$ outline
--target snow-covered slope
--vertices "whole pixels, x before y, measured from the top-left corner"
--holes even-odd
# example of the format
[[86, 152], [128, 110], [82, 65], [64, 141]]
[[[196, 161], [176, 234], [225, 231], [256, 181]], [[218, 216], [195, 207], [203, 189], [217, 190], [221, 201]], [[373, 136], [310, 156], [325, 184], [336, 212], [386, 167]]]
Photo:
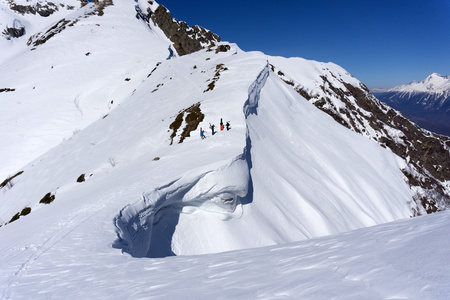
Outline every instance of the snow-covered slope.
[[413, 121], [427, 129], [445, 135], [450, 136], [450, 76], [443, 76], [434, 72], [424, 80], [407, 84], [384, 90], [372, 90], [373, 94], [382, 101], [395, 108], [401, 111]]
[[[134, 17], [135, 13], [134, 1], [118, 1], [112, 6], [105, 6], [103, 15], [98, 16], [98, 5], [90, 3], [80, 8], [68, 9], [69, 5], [80, 7], [80, 1], [65, 1], [64, 8], [55, 2], [59, 10], [46, 18], [31, 14], [14, 14], [17, 19], [25, 19], [27, 34], [19, 38], [7, 40], [0, 37], [0, 47], [3, 53], [11, 53], [1, 57], [0, 88], [12, 90], [0, 93], [3, 109], [0, 115], [0, 140], [5, 142], [0, 151], [0, 177], [5, 178], [9, 175], [14, 175], [17, 170], [37, 157], [107, 114], [127, 98], [155, 66], [158, 61], [164, 61], [170, 54], [169, 50], [170, 42], [151, 30]], [[46, 43], [27, 46], [28, 39], [39, 40], [36, 36], [47, 36]], [[48, 33], [61, 31], [54, 35]]]
[[[194, 54], [163, 62], [158, 67], [136, 90], [129, 100], [112, 110], [106, 118], [100, 119], [22, 169], [24, 173], [18, 176], [14, 186], [2, 194], [2, 203], [8, 203], [2, 211], [1, 217], [5, 223], [25, 207], [31, 207], [32, 212], [48, 208], [39, 202], [48, 192], [56, 196], [55, 203], [78, 194], [77, 190], [115, 173], [124, 182], [107, 188], [109, 193], [122, 195], [124, 186], [138, 185], [137, 193], [128, 195], [122, 200], [123, 206], [144, 193], [146, 205], [139, 202], [123, 212], [118, 222], [127, 222], [127, 228], [135, 228], [136, 213], [142, 213], [134, 206], [153, 209], [153, 213], [158, 214], [158, 223], [152, 219], [144, 221], [176, 226], [176, 232], [163, 235], [172, 241], [170, 250], [178, 254], [214, 252], [286, 242], [368, 226], [410, 216], [415, 205], [411, 200], [409, 191], [400, 170], [402, 162], [389, 152], [363, 137], [345, 129], [313, 106], [293, 90], [286, 89], [285, 83], [272, 74], [265, 55], [258, 53], [243, 53], [234, 45], [230, 51], [217, 53], [204, 50]], [[207, 128], [209, 123], [216, 123], [222, 117], [231, 122], [233, 128], [202, 140], [197, 136], [187, 138], [183, 143], [170, 145], [169, 129], [179, 112], [197, 103], [206, 119], [198, 126]], [[216, 80], [214, 89], [206, 92], [210, 79]], [[85, 173], [86, 183], [77, 183], [76, 178]], [[98, 203], [95, 193], [84, 201]], [[124, 230], [119, 238], [137, 235]], [[160, 205], [152, 202], [161, 198], [168, 200]], [[212, 233], [229, 232], [220, 237]], [[131, 252], [134, 245], [124, 245]], [[155, 182], [147, 174], [154, 174]], [[191, 231], [199, 233], [193, 237]]]
[[450, 172], [450, 158], [449, 154], [450, 138], [437, 135], [422, 129], [404, 117], [401, 113], [382, 103], [371, 94], [365, 85], [354, 78], [343, 69], [332, 64], [326, 64], [306, 61], [300, 58], [270, 58], [271, 68], [287, 85], [334, 119], [338, 123], [378, 143], [383, 147], [388, 148], [404, 160], [405, 164], [402, 170], [409, 185], [414, 199], [419, 209], [414, 214], [430, 213], [450, 206], [449, 190]]
[[[82, 214], [52, 225], [52, 229], [59, 228], [56, 234], [44, 236], [23, 235], [17, 243], [20, 225], [2, 228], [0, 287], [0, 298], [5, 299], [37, 299], [110, 298], [114, 299], [135, 298], [158, 299], [162, 298], [179, 299], [251, 299], [255, 298], [314, 299], [347, 298], [366, 299], [446, 299], [449, 294], [450, 266], [448, 230], [450, 223], [450, 215], [448, 211], [352, 231], [341, 234], [281, 245], [198, 256], [184, 256], [150, 259], [134, 259], [108, 246], [113, 233], [108, 224], [101, 228], [96, 227], [95, 220], [105, 215], [102, 208], [98, 213], [87, 210]], [[99, 228], [104, 234], [96, 234]], [[33, 224], [40, 227], [41, 221]]]
[[[412, 184], [404, 169], [412, 168], [405, 159], [382, 147], [374, 137], [401, 136], [392, 128], [380, 133], [361, 119], [358, 130], [366, 126], [365, 135], [349, 130], [308, 100], [329, 96], [329, 108], [345, 111], [350, 102], [359, 113], [372, 117], [368, 112], [357, 109], [359, 98], [347, 91], [352, 86], [361, 86], [360, 82], [339, 66], [300, 59], [269, 57], [259, 52], [244, 53], [236, 44], [209, 40], [201, 50], [188, 54], [189, 35], [174, 46], [164, 33], [166, 28], [149, 17], [160, 7], [156, 2], [124, 0], [119, 2], [104, 1], [84, 2], [70, 10], [59, 9], [49, 16], [55, 18], [54, 23], [33, 23], [38, 30], [26, 33], [36, 41], [63, 19], [76, 21], [40, 44], [27, 46], [22, 37], [2, 40], [2, 47], [10, 49], [8, 56], [2, 57], [1, 68], [12, 76], [0, 75], [0, 83], [7, 88], [0, 96], [9, 109], [0, 111], [1, 171], [4, 177], [9, 176], [0, 189], [0, 294], [3, 298], [56, 297], [134, 297], [154, 284], [155, 290], [145, 293], [149, 297], [186, 297], [185, 288], [175, 289], [176, 281], [166, 282], [171, 269], [181, 276], [179, 267], [200, 260], [199, 266], [229, 263], [229, 256], [262, 257], [275, 249], [244, 250], [215, 256], [210, 253], [290, 243], [325, 235], [330, 235], [410, 217], [424, 212], [428, 203], [418, 201], [413, 196], [424, 191]], [[282, 284], [268, 291], [268, 295], [300, 296], [299, 286], [290, 280], [288, 286]], [[226, 292], [223, 297], [244, 296], [261, 289], [254, 281], [243, 290]], [[215, 292], [220, 281], [192, 293], [193, 297]], [[233, 271], [225, 267], [211, 275], [231, 279]], [[296, 260], [294, 252], [286, 244], [282, 256]], [[231, 130], [219, 130], [220, 119], [231, 122]], [[439, 182], [445, 203], [445, 177], [439, 181], [431, 174], [429, 178]], [[142, 277], [142, 268], [160, 278]], [[425, 287], [429, 279], [417, 278], [418, 286]], [[146, 259], [180, 254], [176, 259]], [[207, 130], [207, 139], [200, 139], [199, 128]], [[213, 135], [208, 126], [216, 124], [217, 133]], [[382, 295], [396, 295], [397, 291], [387, 290]], [[443, 161], [448, 155], [448, 149], [441, 152]], [[348, 97], [344, 99], [333, 92], [341, 92]], [[437, 237], [441, 227], [432, 227]], [[166, 292], [155, 285], [168, 286]], [[193, 275], [197, 269], [185, 268]], [[369, 277], [381, 285], [386, 282]], [[356, 254], [343, 253], [349, 259]], [[403, 267], [397, 276], [408, 271]], [[361, 276], [361, 268], [353, 273]], [[168, 266], [161, 269], [152, 264]], [[210, 32], [197, 29], [209, 36]]]
[[[160, 243], [152, 239], [151, 233], [170, 228], [164, 236], [170, 242], [167, 254], [198, 254], [283, 243], [311, 237], [335, 233], [409, 217], [415, 207], [401, 172], [402, 161], [373, 142], [336, 124], [334, 120], [317, 109], [293, 90], [286, 89], [286, 84], [271, 72], [264, 55], [255, 53], [251, 60], [238, 58], [249, 54], [232, 55], [229, 62], [220, 60], [228, 69], [228, 78], [235, 78], [229, 82], [236, 91], [245, 80], [237, 75], [247, 73], [253, 69], [260, 73], [253, 83], [247, 83], [240, 96], [231, 98], [219, 90], [212, 91], [206, 103], [214, 99], [215, 110], [223, 111], [223, 107], [231, 108], [234, 103], [236, 108], [221, 115], [232, 116], [233, 131], [223, 132], [199, 142], [206, 145], [209, 154], [195, 148], [184, 154], [190, 156], [200, 156], [204, 165], [210, 155], [215, 162], [220, 157], [227, 163], [216, 171], [208, 169], [201, 174], [193, 172], [170, 184], [144, 195], [144, 199], [122, 211], [116, 222], [121, 230], [119, 246], [136, 256], [153, 256], [155, 249], [161, 249]], [[242, 130], [238, 142], [228, 143], [229, 136], [234, 136]], [[237, 145], [242, 146], [233, 151], [227, 148]], [[206, 120], [212, 114], [205, 111]], [[221, 116], [213, 116], [212, 121]], [[182, 57], [176, 61], [182, 63]]]

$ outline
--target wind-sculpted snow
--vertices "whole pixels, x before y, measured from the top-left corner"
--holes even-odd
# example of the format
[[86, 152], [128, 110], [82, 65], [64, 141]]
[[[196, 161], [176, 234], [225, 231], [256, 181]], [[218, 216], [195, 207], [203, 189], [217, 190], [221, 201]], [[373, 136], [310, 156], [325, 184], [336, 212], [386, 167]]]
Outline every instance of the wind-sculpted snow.
[[[320, 235], [324, 235], [377, 224], [406, 217], [410, 214], [409, 205], [413, 205], [410, 199], [395, 157], [389, 153], [340, 127], [335, 128], [331, 131], [333, 120], [318, 112], [294, 91], [289, 91], [283, 82], [270, 73], [263, 87], [255, 94], [259, 100], [252, 105], [255, 109], [247, 118], [248, 135], [251, 142], [251, 174], [254, 192], [252, 206], [259, 214], [251, 217], [263, 219], [268, 223], [280, 221], [279, 227], [257, 228], [259, 237], [267, 243], [281, 243]], [[374, 161], [383, 162], [374, 165]]]
[[406, 166], [401, 167], [406, 180], [409, 184], [417, 208], [413, 208], [413, 215], [419, 215], [449, 208], [450, 199], [447, 182], [450, 176], [450, 154], [448, 148], [448, 138], [432, 134], [420, 128], [406, 119], [397, 111], [382, 103], [370, 94], [366, 87], [340, 67], [332, 64], [317, 63], [297, 58], [286, 59], [279, 57], [270, 59], [272, 71], [290, 87], [323, 111], [331, 116], [335, 121], [352, 130], [366, 137], [375, 141], [384, 147], [389, 148], [397, 155], [403, 158]]
[[[333, 127], [334, 120], [319, 111], [293, 90], [286, 88], [285, 83], [273, 75], [267, 62], [253, 82], [249, 83], [248, 94], [243, 107], [246, 128], [245, 145], [242, 155], [229, 166], [195, 176], [183, 177], [144, 196], [142, 201], [124, 209], [116, 219], [119, 239], [115, 246], [136, 257], [158, 257], [176, 254], [201, 254], [278, 244], [370, 226], [410, 216], [413, 204], [399, 168], [400, 161], [389, 152], [381, 148], [374, 143], [341, 127]], [[246, 176], [236, 176], [237, 172]]]
[[249, 88], [249, 97], [245, 103], [244, 106], [244, 113], [247, 118], [250, 114], [257, 114], [257, 111], [258, 103], [260, 99], [260, 93], [262, 88], [263, 88], [268, 77], [270, 71], [269, 64], [268, 62], [265, 68], [264, 68], [258, 76], [256, 80], [253, 82]]
[[[115, 223], [118, 233], [118, 239], [115, 244], [115, 248], [119, 248], [135, 257], [161, 257], [179, 254], [189, 250], [172, 243], [173, 236], [177, 225], [180, 213], [190, 214], [194, 213], [199, 209], [206, 211], [223, 221], [233, 218], [241, 218], [243, 211], [242, 204], [250, 204], [253, 200], [253, 185], [250, 173], [252, 167], [251, 154], [251, 139], [247, 130], [245, 147], [242, 155], [233, 160], [231, 164], [213, 171], [206, 172], [196, 177], [182, 177], [167, 185], [163, 186], [143, 195], [143, 199], [137, 203], [125, 207], [116, 218]], [[268, 62], [256, 79], [250, 86], [248, 90], [248, 98], [245, 102], [243, 110], [246, 118], [251, 114], [256, 114], [261, 91], [270, 73]], [[209, 240], [209, 236], [203, 236], [202, 239]], [[217, 244], [213, 249], [222, 249]], [[178, 249], [178, 253], [174, 253], [172, 249]]]
[[119, 248], [135, 257], [162, 257], [176, 254], [172, 251], [172, 237], [178, 221], [178, 214], [183, 213], [190, 214], [194, 213], [199, 209], [209, 212], [222, 220], [241, 217], [242, 210], [240, 198], [247, 195], [249, 175], [246, 162], [240, 156], [230, 164], [216, 170], [207, 172], [195, 177], [184, 177], [143, 195], [143, 199], [137, 203], [125, 207], [116, 218], [115, 222], [118, 232], [118, 240], [114, 246]]

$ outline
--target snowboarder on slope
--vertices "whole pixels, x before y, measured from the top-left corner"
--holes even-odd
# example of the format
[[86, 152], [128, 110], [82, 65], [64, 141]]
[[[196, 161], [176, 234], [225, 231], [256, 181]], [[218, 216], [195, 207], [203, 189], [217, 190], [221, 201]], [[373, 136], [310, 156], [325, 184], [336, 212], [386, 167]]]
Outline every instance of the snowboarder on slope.
[[210, 123], [210, 128], [212, 131], [212, 135], [216, 134], [215, 133], [214, 129], [215, 127], [215, 125], [213, 124], [211, 125]]
[[220, 120], [220, 129], [222, 132], [224, 128], [222, 118]]
[[227, 121], [226, 124], [226, 128], [228, 132], [230, 129], [230, 121]]

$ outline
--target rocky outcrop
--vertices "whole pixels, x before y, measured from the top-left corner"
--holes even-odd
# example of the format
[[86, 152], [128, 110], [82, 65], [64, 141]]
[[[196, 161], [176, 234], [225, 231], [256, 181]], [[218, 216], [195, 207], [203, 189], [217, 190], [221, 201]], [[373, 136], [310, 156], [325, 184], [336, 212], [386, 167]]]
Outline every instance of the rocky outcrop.
[[34, 48], [45, 43], [53, 37], [57, 35], [67, 28], [74, 26], [78, 22], [80, 18], [86, 17], [94, 15], [102, 16], [104, 13], [104, 9], [108, 6], [113, 5], [113, 0], [94, 0], [93, 3], [94, 4], [90, 9], [86, 10], [84, 16], [78, 16], [77, 18], [69, 19], [64, 18], [60, 20], [44, 32], [39, 32], [30, 37], [27, 42], [27, 46], [33, 46]]
[[8, 39], [14, 38], [18, 38], [22, 36], [26, 33], [26, 31], [25, 27], [20, 20], [16, 19], [13, 22], [13, 26], [11, 27], [7, 26], [5, 30], [3, 31], [3, 35]]
[[8, 35], [13, 38], [18, 38], [24, 35], [25, 33], [25, 28], [23, 27], [17, 28], [13, 28], [7, 27], [6, 30], [7, 35]]
[[44, 5], [39, 2], [34, 5], [19, 5], [11, 1], [9, 1], [10, 8], [14, 11], [22, 15], [29, 14], [34, 14], [32, 15], [38, 14], [43, 17], [47, 17], [54, 13], [54, 12], [58, 11], [58, 6], [51, 2], [46, 2]]
[[41, 45], [45, 43], [50, 39], [64, 30], [68, 26], [73, 26], [78, 21], [77, 19], [73, 20], [70, 20], [62, 19], [44, 33], [38, 33], [30, 37], [27, 43], [28, 47], [30, 45], [35, 47]]
[[170, 13], [163, 5], [159, 5], [153, 12], [150, 8], [144, 11], [138, 6], [136, 6], [137, 17], [142, 19], [146, 22], [152, 22], [161, 29], [166, 36], [173, 44], [174, 49], [176, 50], [177, 54], [181, 56], [195, 52], [205, 48], [214, 46], [218, 42], [220, 42], [220, 37], [208, 30], [202, 27], [197, 25], [190, 27], [186, 22], [178, 21], [172, 17]]

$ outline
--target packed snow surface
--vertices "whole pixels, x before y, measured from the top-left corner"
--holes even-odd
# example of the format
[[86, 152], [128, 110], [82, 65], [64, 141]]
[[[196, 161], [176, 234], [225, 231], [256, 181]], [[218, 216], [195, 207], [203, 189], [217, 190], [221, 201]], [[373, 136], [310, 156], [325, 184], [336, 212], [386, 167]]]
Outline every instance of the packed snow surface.
[[[149, 27], [135, 16], [135, 1], [117, 1], [106, 8], [103, 16], [85, 14], [94, 4], [70, 11], [59, 10], [60, 17], [79, 19], [76, 23], [33, 50], [16, 40], [4, 41], [0, 77], [1, 87], [15, 89], [0, 94], [1, 102], [9, 109], [0, 111], [0, 176], [16, 176], [0, 191], [0, 294], [3, 299], [55, 298], [314, 298], [442, 298], [448, 294], [448, 239], [445, 234], [449, 219], [448, 212], [409, 220], [413, 203], [402, 173], [403, 161], [374, 142], [346, 129], [306, 100], [271, 71], [271, 65], [276, 65], [307, 90], [316, 91], [323, 75], [335, 76], [354, 84], [360, 83], [339, 66], [300, 59], [269, 57], [259, 52], [243, 52], [233, 43], [227, 53], [205, 50], [181, 57], [173, 57], [170, 43], [156, 27]], [[198, 107], [205, 119], [180, 143], [192, 107]], [[27, 37], [53, 24], [31, 19]], [[13, 221], [13, 216], [27, 207], [32, 212]], [[231, 130], [219, 130], [220, 119], [231, 124]], [[39, 203], [46, 194], [56, 197], [50, 204]], [[200, 139], [199, 128], [207, 130], [207, 139]], [[209, 124], [216, 124], [217, 134], [212, 134]], [[173, 129], [180, 117], [179, 129]], [[77, 182], [82, 174], [85, 181]]]
[[227, 252], [215, 254], [148, 259], [134, 259], [109, 247], [110, 232], [107, 227], [100, 228], [104, 234], [99, 235], [95, 229], [98, 213], [88, 213], [60, 221], [52, 226], [59, 229], [41, 240], [26, 234], [17, 241], [19, 227], [2, 234], [1, 254], [0, 293], [2, 299], [72, 299], [76, 298], [93, 299], [105, 298], [118, 299], [128, 298], [139, 299], [257, 299], [332, 299], [447, 299], [450, 292], [450, 258], [448, 252], [450, 245], [447, 232], [450, 225], [450, 212], [445, 212], [371, 227], [331, 236], [274, 246]]

